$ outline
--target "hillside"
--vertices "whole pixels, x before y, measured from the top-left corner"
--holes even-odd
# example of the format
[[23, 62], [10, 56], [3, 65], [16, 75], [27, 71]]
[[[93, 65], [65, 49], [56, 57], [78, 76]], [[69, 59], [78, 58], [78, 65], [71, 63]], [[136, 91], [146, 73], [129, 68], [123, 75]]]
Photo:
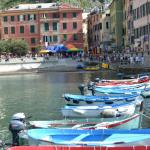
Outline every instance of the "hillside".
[[101, 4], [105, 2], [109, 2], [113, 0], [0, 0], [0, 8], [2, 9], [6, 9], [19, 4], [22, 3], [36, 3], [43, 2], [47, 3], [54, 2], [59, 2], [57, 3], [61, 2], [68, 3], [72, 5], [79, 6], [86, 9], [90, 9], [96, 6], [98, 7], [102, 5]]

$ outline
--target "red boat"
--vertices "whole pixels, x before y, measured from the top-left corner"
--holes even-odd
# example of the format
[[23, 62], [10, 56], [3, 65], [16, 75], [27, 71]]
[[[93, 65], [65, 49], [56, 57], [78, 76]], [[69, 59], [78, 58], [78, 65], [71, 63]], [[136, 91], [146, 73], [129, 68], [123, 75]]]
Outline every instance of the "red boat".
[[136, 79], [132, 79], [124, 80], [125, 79], [121, 80], [102, 80], [98, 83], [96, 83], [96, 86], [118, 86], [127, 85], [131, 85], [143, 83], [146, 83], [150, 81], [150, 77], [148, 76], [143, 76], [141, 77]]
[[21, 146], [11, 147], [6, 150], [150, 150], [150, 146], [125, 146], [121, 147], [117, 146], [113, 147], [106, 147], [96, 146], [98, 147], [90, 146], [91, 147], [87, 146], [63, 146], [54, 145], [50, 146]]

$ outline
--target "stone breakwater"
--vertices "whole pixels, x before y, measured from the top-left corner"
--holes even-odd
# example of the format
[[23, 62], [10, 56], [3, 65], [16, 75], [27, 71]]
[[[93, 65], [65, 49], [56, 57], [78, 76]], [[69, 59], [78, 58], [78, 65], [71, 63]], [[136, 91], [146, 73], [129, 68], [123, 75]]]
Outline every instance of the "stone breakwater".
[[10, 59], [10, 60], [6, 62], [7, 61], [1, 61], [0, 64], [0, 74], [6, 74], [18, 72], [22, 72], [37, 71], [35, 72], [47, 70], [52, 71], [75, 71], [76, 69], [76, 67], [79, 63], [74, 60], [70, 59], [71, 58], [64, 59], [60, 59], [53, 57], [48, 58], [50, 59], [45, 59], [41, 57], [42, 58], [30, 59], [32, 58], [28, 58], [21, 60], [23, 59]]

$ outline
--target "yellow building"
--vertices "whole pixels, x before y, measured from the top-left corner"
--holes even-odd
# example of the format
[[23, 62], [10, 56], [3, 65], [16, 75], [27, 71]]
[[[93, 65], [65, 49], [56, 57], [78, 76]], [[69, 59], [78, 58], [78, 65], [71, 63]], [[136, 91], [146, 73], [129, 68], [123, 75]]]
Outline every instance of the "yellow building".
[[111, 40], [112, 48], [121, 51], [121, 48], [122, 50], [124, 44], [123, 41], [123, 0], [113, 0], [110, 6], [110, 14], [111, 30]]

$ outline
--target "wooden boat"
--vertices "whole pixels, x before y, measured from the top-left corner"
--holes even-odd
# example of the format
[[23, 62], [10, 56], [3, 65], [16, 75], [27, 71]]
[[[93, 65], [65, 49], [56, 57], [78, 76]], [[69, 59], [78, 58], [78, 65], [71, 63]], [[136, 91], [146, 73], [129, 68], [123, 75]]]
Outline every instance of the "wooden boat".
[[150, 77], [148, 76], [141, 76], [141, 77], [133, 79], [129, 79], [115, 80], [104, 80], [106, 79], [101, 80], [95, 84], [98, 86], [98, 85], [101, 86], [106, 86], [110, 85], [113, 86], [118, 85], [116, 86], [124, 84], [125, 85], [129, 85], [142, 83], [146, 83], [150, 81]]
[[97, 65], [95, 66], [85, 66], [83, 69], [83, 70], [88, 71], [97, 71], [101, 68]]
[[108, 89], [104, 88], [95, 88], [95, 91], [102, 93], [109, 94], [141, 94], [141, 92], [143, 92], [146, 88], [146, 90], [150, 90], [150, 87], [145, 87], [147, 88], [144, 87], [140, 87], [142, 88], [131, 88], [133, 89], [129, 88], [121, 89], [107, 88]]
[[113, 95], [99, 95], [95, 96], [91, 95], [82, 95], [68, 94], [64, 94], [63, 96], [67, 103], [67, 104], [71, 104], [86, 105], [86, 104], [89, 105], [91, 104], [92, 106], [93, 104], [96, 105], [102, 103], [110, 104], [116, 102], [118, 103], [123, 101], [128, 102], [142, 100], [143, 102], [143, 97], [138, 95], [139, 94], [129, 94]]
[[106, 116], [107, 117], [114, 117], [122, 115], [124, 116], [125, 115], [132, 115], [134, 113], [136, 105], [134, 102], [129, 102], [131, 103], [114, 104], [104, 104], [100, 105], [80, 106], [70, 106], [66, 105], [62, 108], [61, 109], [62, 115], [65, 117], [100, 117], [102, 114], [104, 118], [105, 114]]
[[150, 129], [135, 129], [131, 130], [121, 129], [105, 129], [91, 130], [93, 129], [87, 130], [67, 129], [31, 129], [27, 131], [27, 134], [29, 138], [29, 145], [42, 145], [46, 144], [46, 145], [50, 144], [67, 145], [73, 146], [76, 145], [96, 146], [106, 146], [127, 145], [134, 146], [141, 145], [142, 141], [143, 143], [143, 145], [150, 145]]
[[141, 92], [141, 95], [145, 98], [149, 98], [150, 96], [150, 90], [146, 89], [145, 90]]
[[[120, 128], [125, 127], [126, 129], [130, 129], [134, 127], [134, 128], [138, 128], [139, 120], [139, 114], [135, 114], [133, 115], [129, 115], [121, 117], [117, 117], [115, 120], [115, 121], [109, 118], [107, 119], [78, 119], [70, 121], [68, 119], [68, 123], [66, 120], [43, 121], [29, 121], [29, 128], [71, 128], [86, 129], [90, 128], [94, 129], [101, 128]], [[132, 126], [128, 125], [131, 124], [132, 124]]]
[[[99, 118], [92, 118], [84, 119], [68, 120], [68, 123], [67, 120], [60, 120], [42, 121], [30, 121], [29, 124], [31, 125], [27, 126], [30, 128], [28, 129], [37, 128], [59, 128], [63, 129], [67, 128], [74, 129], [106, 129], [110, 128], [117, 129], [129, 129], [138, 128], [140, 124], [140, 114], [135, 114], [131, 116], [130, 115], [126, 116], [120, 117], [115, 118], [115, 121], [110, 118], [101, 119]], [[28, 141], [27, 130], [22, 131], [24, 132], [20, 132], [19, 136], [20, 138], [20, 143], [28, 143]]]
[[[85, 117], [87, 118], [81, 118], [83, 119], [79, 118], [75, 119], [76, 118], [70, 119], [67, 118], [58, 120], [40, 121], [29, 121], [29, 128], [42, 128], [55, 127], [59, 126], [58, 127], [70, 126], [74, 126], [78, 124], [91, 124], [95, 125], [101, 122], [111, 122], [112, 120], [112, 118], [89, 118]], [[129, 117], [131, 117], [131, 115], [128, 115], [124, 116], [120, 116], [115, 118], [116, 121], [123, 120]]]
[[136, 146], [129, 145], [125, 146], [120, 146], [116, 145], [112, 147], [108, 146], [110, 147], [102, 146], [84, 146], [86, 145], [78, 146], [69, 146], [57, 145], [41, 146], [21, 146], [11, 147], [7, 150], [57, 150], [55, 149], [60, 150], [149, 150], [150, 148], [150, 146], [149, 146], [145, 144], [146, 145]]
[[115, 122], [114, 120], [106, 119], [106, 121], [99, 119], [95, 120], [97, 121], [83, 120], [77, 119], [75, 122], [75, 120], [71, 122], [66, 122], [63, 120], [57, 120], [60, 122], [58, 123], [55, 121], [31, 121], [29, 122], [30, 126], [30, 128], [61, 128], [84, 129], [90, 129], [107, 128], [123, 128], [130, 129], [134, 127], [134, 128], [138, 128], [139, 126], [139, 114], [135, 114], [131, 116], [120, 117], [116, 118]]
[[120, 83], [110, 84], [95, 84], [96, 87], [103, 88], [137, 88], [143, 86], [148, 86], [150, 83], [148, 80], [147, 82], [139, 83], [135, 83], [131, 84], [125, 83], [127, 84], [122, 83], [118, 84]]

